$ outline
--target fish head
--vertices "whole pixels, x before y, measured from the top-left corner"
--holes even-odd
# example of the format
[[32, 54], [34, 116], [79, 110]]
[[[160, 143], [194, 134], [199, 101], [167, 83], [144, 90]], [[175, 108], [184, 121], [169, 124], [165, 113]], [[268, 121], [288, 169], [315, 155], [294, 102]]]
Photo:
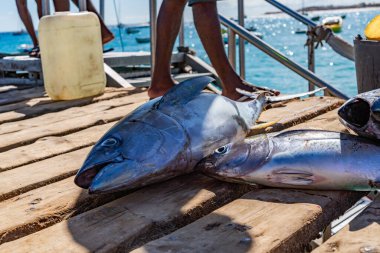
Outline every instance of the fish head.
[[380, 138], [380, 96], [366, 96], [365, 93], [348, 100], [345, 104], [344, 103], [338, 111], [338, 114], [342, 123], [349, 129], [353, 131], [362, 136], [373, 138]]
[[98, 141], [88, 155], [83, 165], [78, 172], [74, 180], [77, 185], [83, 188], [88, 189], [90, 193], [104, 193], [132, 189], [156, 182], [156, 181], [168, 179], [176, 175], [179, 170], [186, 170], [189, 152], [188, 145], [188, 139], [182, 127], [172, 118], [166, 115], [156, 111], [152, 111], [141, 117], [127, 117], [112, 128]]
[[338, 116], [339, 114], [340, 118], [344, 120], [348, 126], [354, 130], [361, 129], [366, 126], [370, 118], [370, 107], [369, 103], [365, 100], [361, 98], [353, 98], [348, 101], [343, 105], [341, 107], [338, 111]]
[[376, 123], [377, 121], [380, 125], [380, 98], [377, 98], [373, 103], [371, 106], [371, 116]]
[[197, 169], [203, 173], [222, 180], [232, 182], [240, 182], [244, 181], [245, 176], [259, 169], [264, 164], [270, 153], [270, 143], [268, 137], [265, 135], [260, 135], [254, 137], [222, 146], [216, 149], [213, 154], [205, 158], [197, 165]]

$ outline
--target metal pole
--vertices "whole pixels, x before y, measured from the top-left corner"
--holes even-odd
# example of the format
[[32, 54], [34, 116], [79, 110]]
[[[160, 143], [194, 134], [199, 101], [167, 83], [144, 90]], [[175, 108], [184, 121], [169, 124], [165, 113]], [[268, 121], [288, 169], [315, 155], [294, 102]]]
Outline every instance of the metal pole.
[[[245, 76], [245, 52], [244, 39], [240, 37], [239, 38], [239, 63], [240, 75], [244, 80]], [[238, 0], [238, 21], [240, 26], [244, 27], [244, 0]]]
[[43, 0], [42, 3], [42, 14], [43, 16], [50, 15], [50, 1], [48, 0]]
[[149, 4], [150, 16], [150, 27], [151, 47], [151, 71], [153, 71], [155, 62], [156, 41], [156, 31], [157, 11], [157, 4], [156, 0], [150, 0]]
[[87, 11], [87, 0], [78, 0], [79, 10], [80, 12]]
[[184, 20], [182, 17], [181, 24], [179, 35], [179, 47], [183, 48], [185, 46], [185, 42], [184, 29], [185, 31], [184, 24]]
[[234, 31], [230, 28], [228, 28], [228, 58], [231, 65], [235, 70], [236, 68], [236, 35]]
[[234, 22], [221, 15], [219, 15], [221, 23], [226, 26], [231, 28], [234, 32], [238, 34], [256, 47], [285, 66], [301, 76], [307, 80], [312, 82], [319, 87], [327, 87], [332, 94], [336, 96], [347, 100], [348, 98], [347, 96], [324, 81], [317, 76], [312, 72], [296, 63], [292, 61], [280, 52], [244, 28], [240, 26]]
[[[314, 42], [313, 37], [310, 32], [311, 32], [312, 28], [311, 26], [308, 26], [308, 32], [309, 30], [308, 39], [308, 70], [309, 70], [314, 73], [315, 73], [315, 57]], [[313, 83], [309, 81], [309, 91], [315, 90], [314, 89], [314, 83]], [[314, 96], [314, 94], [310, 95], [313, 96]]]
[[104, 12], [105, 9], [104, 0], [99, 0], [99, 13], [103, 20], [104, 20], [105, 15]]

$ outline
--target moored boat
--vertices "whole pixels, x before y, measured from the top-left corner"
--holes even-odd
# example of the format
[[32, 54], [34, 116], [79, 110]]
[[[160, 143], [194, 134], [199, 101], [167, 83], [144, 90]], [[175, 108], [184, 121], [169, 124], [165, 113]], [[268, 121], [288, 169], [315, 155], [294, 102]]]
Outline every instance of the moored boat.
[[325, 27], [329, 28], [334, 32], [336, 33], [341, 32], [342, 27], [343, 23], [343, 21], [342, 17], [338, 16], [331, 16], [333, 17], [328, 17], [322, 20], [322, 25]]

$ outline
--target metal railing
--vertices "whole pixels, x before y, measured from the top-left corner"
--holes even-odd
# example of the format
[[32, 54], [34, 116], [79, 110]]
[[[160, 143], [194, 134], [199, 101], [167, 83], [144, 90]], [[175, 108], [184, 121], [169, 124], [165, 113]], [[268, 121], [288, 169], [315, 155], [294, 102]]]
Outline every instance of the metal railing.
[[[221, 23], [229, 29], [228, 34], [231, 34], [233, 36], [237, 35], [241, 38], [247, 41], [274, 59], [285, 66], [289, 69], [298, 74], [310, 82], [314, 84], [319, 87], [326, 87], [332, 95], [345, 99], [349, 99], [346, 95], [341, 92], [321, 79], [312, 72], [291, 60], [279, 51], [272, 47], [268, 44], [235, 22], [226, 18], [225, 16], [219, 15]], [[232, 55], [236, 55], [235, 51], [235, 44], [229, 44], [228, 46], [230, 55], [229, 56], [230, 60], [232, 57]], [[246, 66], [240, 66], [240, 68], [244, 68]], [[233, 42], [232, 38], [229, 42]]]
[[[344, 99], [348, 99], [347, 96], [314, 74], [315, 70], [314, 42], [312, 36], [308, 35], [311, 43], [308, 44], [308, 69], [305, 68], [293, 61], [277, 50], [244, 28], [244, 0], [238, 0], [238, 23], [228, 19], [222, 15], [219, 15], [220, 20], [223, 25], [227, 27], [228, 39], [228, 57], [232, 66], [236, 69], [236, 34], [239, 38], [239, 68], [241, 77], [245, 79], [245, 60], [244, 39], [286, 67], [299, 75], [309, 81], [309, 91], [313, 90], [315, 86], [322, 87], [326, 87], [325, 94], [330, 94]], [[308, 24], [308, 29], [309, 31], [317, 25], [312, 22], [305, 18], [304, 24]], [[275, 1], [266, 1], [271, 2]]]

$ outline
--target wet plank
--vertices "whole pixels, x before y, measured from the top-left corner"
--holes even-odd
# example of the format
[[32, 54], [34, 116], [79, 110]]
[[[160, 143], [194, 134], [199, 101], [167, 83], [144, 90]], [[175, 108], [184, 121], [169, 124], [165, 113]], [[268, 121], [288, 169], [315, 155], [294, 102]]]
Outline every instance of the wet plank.
[[[143, 238], [145, 234], [169, 231], [175, 228], [178, 224], [187, 223], [233, 199], [248, 191], [247, 186], [223, 183], [201, 175], [187, 175], [167, 182], [163, 184], [149, 186], [110, 203], [58, 224], [10, 243], [6, 243], [0, 246], [0, 252], [22, 252], [72, 252], [105, 251], [123, 245], [127, 246], [133, 244], [137, 237]], [[105, 199], [112, 200], [110, 196], [96, 197], [90, 196], [73, 184], [73, 177], [29, 192], [0, 203], [0, 215], [4, 218], [0, 224], [0, 243], [7, 242], [37, 231], [62, 220], [68, 217], [75, 211], [79, 213], [102, 203]], [[105, 235], [110, 235], [106, 240]], [[150, 208], [154, 206], [159, 208]]]
[[253, 191], [230, 203], [202, 218], [166, 236], [151, 242], [133, 251], [134, 253], [141, 252], [302, 252], [305, 245], [322, 229], [329, 223], [332, 217], [338, 216], [346, 209], [350, 207], [361, 194], [354, 192], [334, 192], [304, 191], [273, 189], [262, 189]]
[[53, 101], [49, 98], [45, 97], [40, 98], [36, 98], [21, 102], [13, 104], [5, 105], [0, 108], [0, 124], [24, 119], [38, 116], [46, 113], [55, 112], [67, 109], [73, 107], [77, 107], [84, 106], [89, 104], [112, 99], [116, 98], [123, 97], [137, 93], [142, 91], [138, 89], [110, 89], [108, 88], [105, 93], [99, 96], [67, 101]]
[[8, 133], [3, 133], [1, 136], [2, 141], [0, 144], [0, 152], [4, 152], [13, 148], [19, 147], [19, 146], [32, 143], [40, 138], [48, 136], [60, 136], [79, 131], [92, 126], [103, 124], [121, 119], [123, 117], [129, 112], [145, 102], [145, 96], [141, 95], [134, 98], [128, 101], [130, 102], [124, 102], [126, 105], [114, 108], [112, 104], [116, 99], [110, 101], [106, 101], [108, 105], [103, 104], [98, 106], [91, 112], [88, 110], [84, 109], [75, 116], [70, 113], [63, 111], [61, 115], [65, 112], [66, 119], [59, 120], [54, 116], [47, 114], [40, 117], [51, 116], [55, 122], [49, 123], [43, 121], [39, 121], [45, 123], [42, 125], [38, 123], [39, 117], [33, 118], [33, 124], [39, 124], [37, 126], [25, 128], [24, 121], [16, 125], [25, 129], [19, 130], [8, 128], [3, 130], [12, 132]]
[[313, 251], [313, 253], [332, 252], [340, 253], [375, 252], [380, 252], [380, 199], [378, 196], [375, 201], [362, 213], [336, 234], [330, 238], [319, 247]]

